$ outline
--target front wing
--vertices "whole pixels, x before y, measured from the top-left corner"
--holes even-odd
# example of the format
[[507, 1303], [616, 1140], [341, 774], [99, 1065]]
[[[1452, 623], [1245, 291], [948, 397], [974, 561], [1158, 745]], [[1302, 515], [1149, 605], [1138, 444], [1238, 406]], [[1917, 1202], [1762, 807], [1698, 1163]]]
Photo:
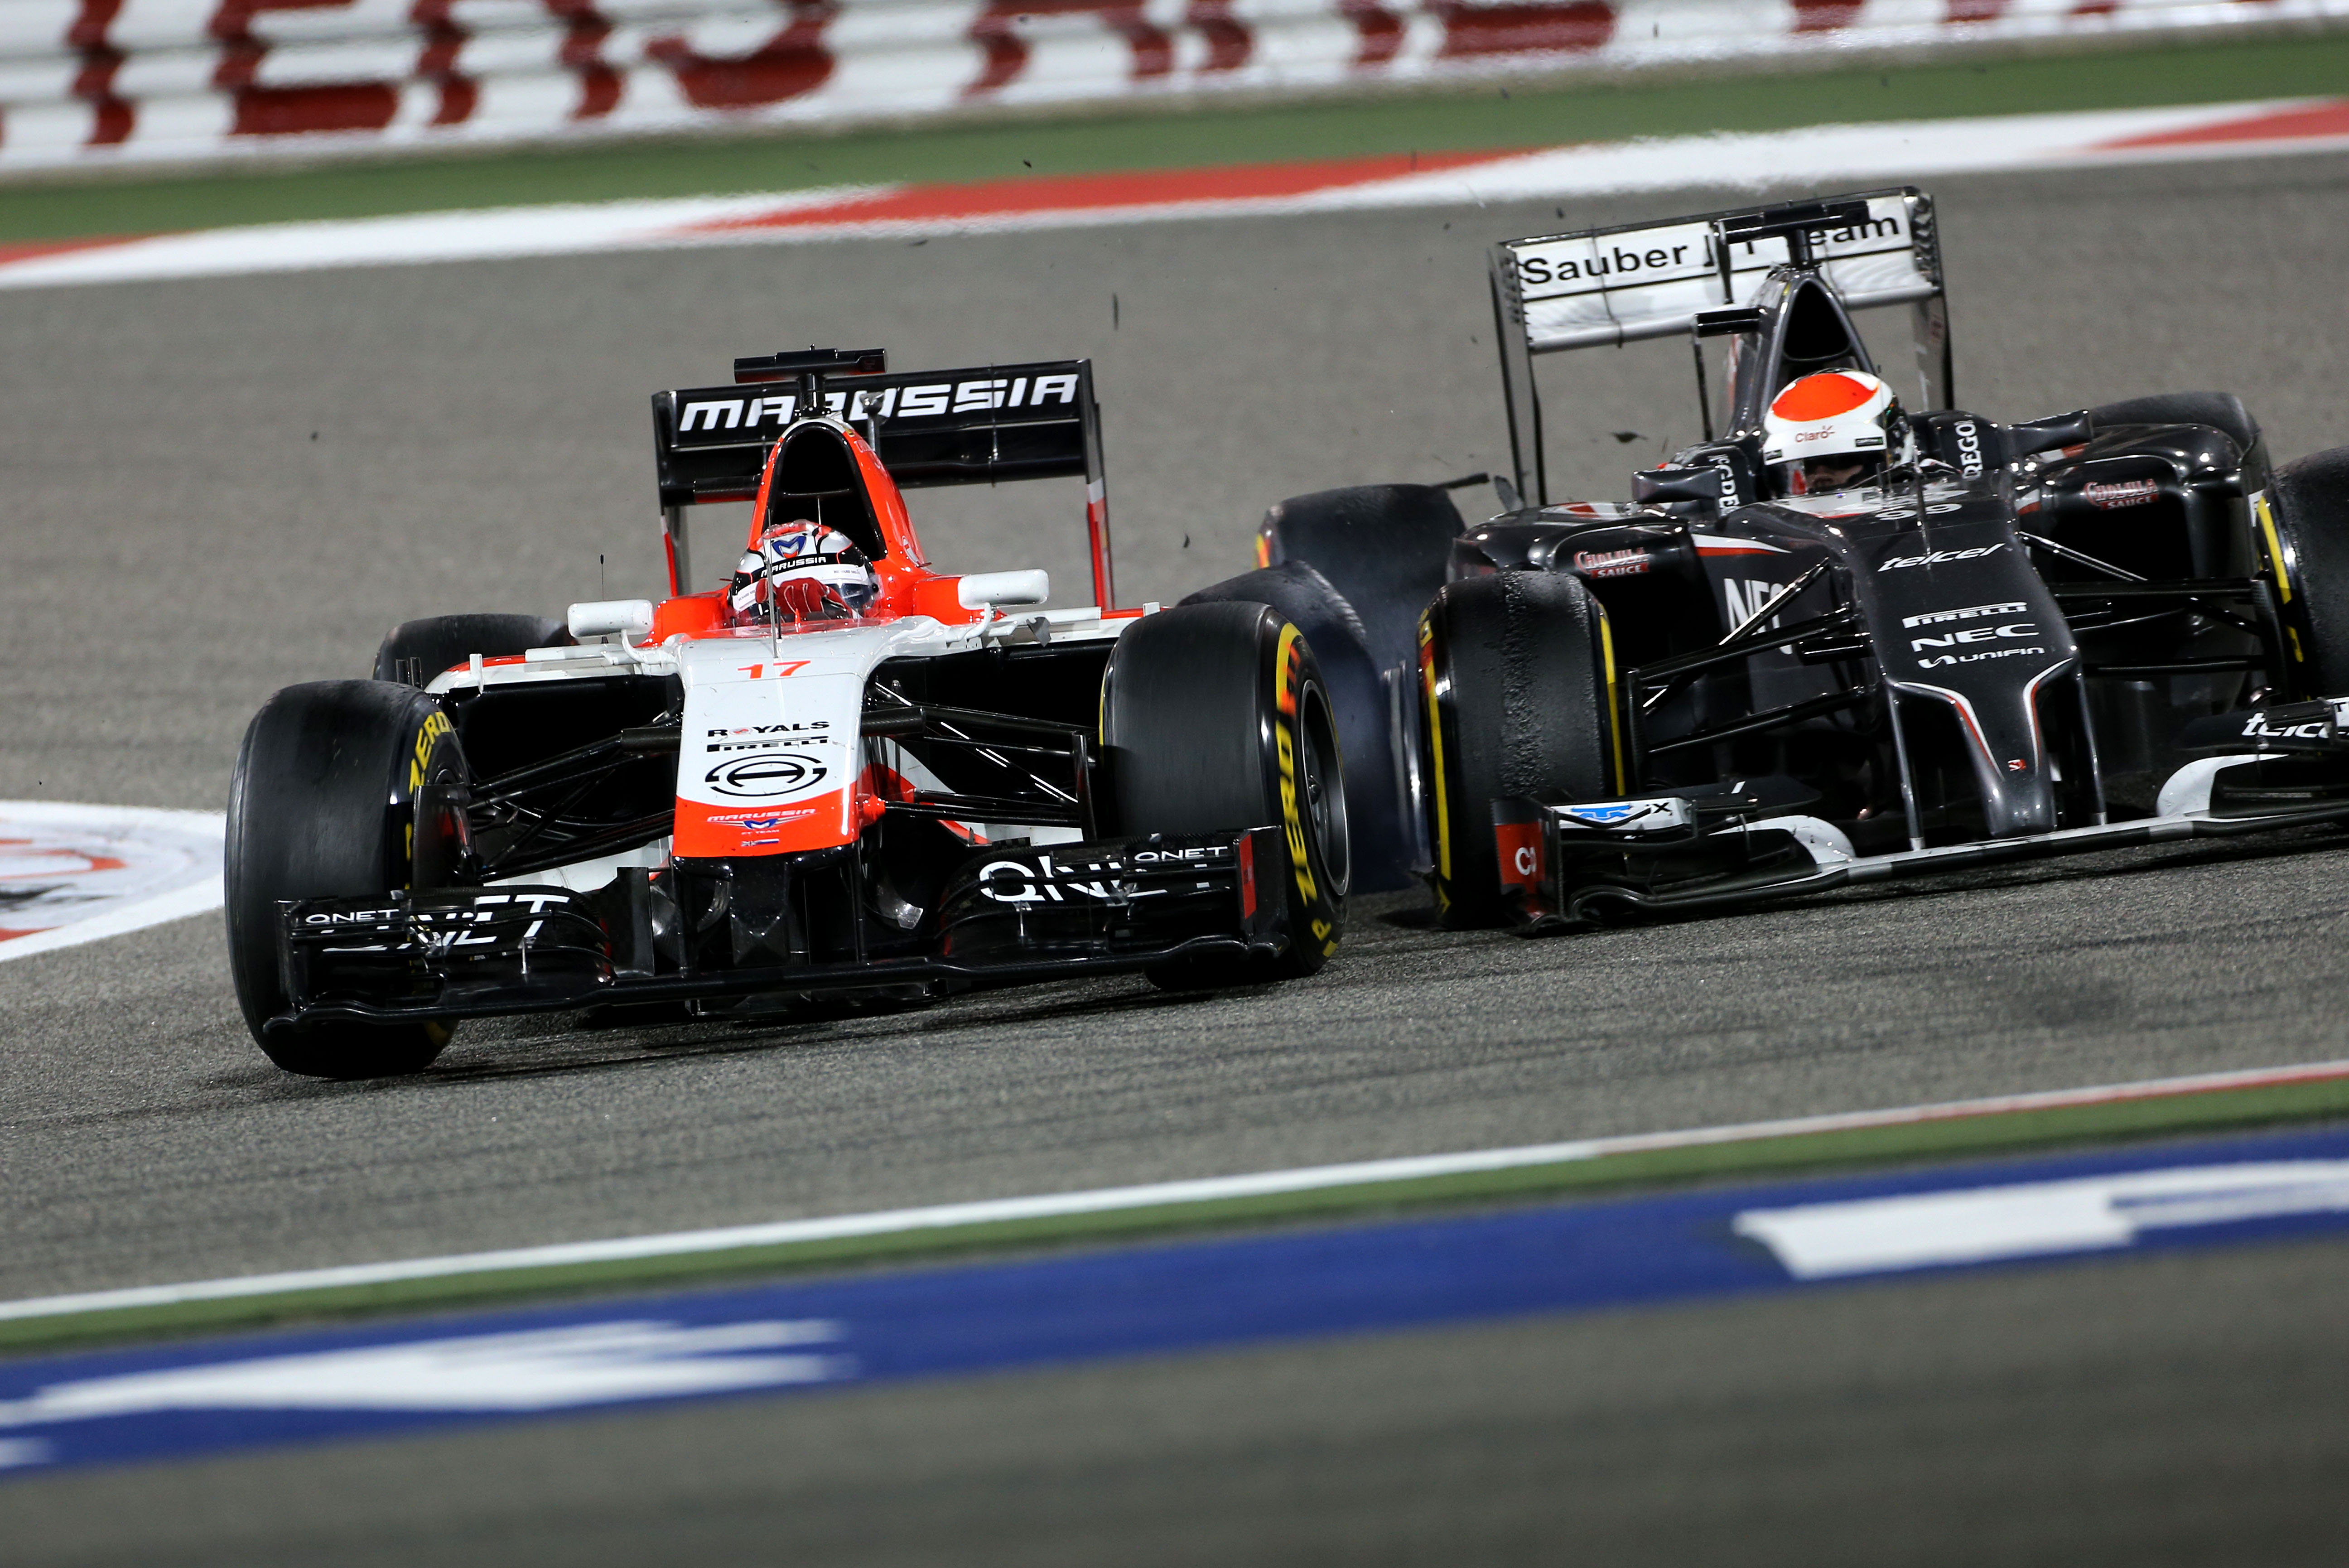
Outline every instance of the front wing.
[[585, 894], [553, 886], [442, 888], [281, 904], [281, 980], [293, 1006], [265, 1027], [292, 1031], [326, 1017], [440, 1020], [626, 1003], [883, 990], [906, 985], [1003, 983], [1093, 972], [1136, 971], [1190, 957], [1278, 955], [1290, 940], [1280, 886], [1288, 854], [1280, 829], [1268, 826], [1234, 834], [984, 849], [956, 870], [940, 898], [927, 952], [845, 963], [783, 963], [663, 972], [632, 935], [611, 890]]
[[1514, 898], [1520, 931], [1528, 934], [1590, 921], [1612, 913], [1667, 913], [1729, 906], [1878, 881], [1920, 877], [1990, 865], [2191, 838], [2227, 837], [2349, 820], [2349, 699], [2204, 721], [2184, 737], [2189, 747], [2232, 753], [2210, 756], [2175, 775], [2161, 815], [2028, 835], [1859, 857], [1832, 825], [1771, 806], [1765, 798], [1711, 793], [1567, 805], [1511, 798], [1494, 803], [1495, 833], [1504, 889]]

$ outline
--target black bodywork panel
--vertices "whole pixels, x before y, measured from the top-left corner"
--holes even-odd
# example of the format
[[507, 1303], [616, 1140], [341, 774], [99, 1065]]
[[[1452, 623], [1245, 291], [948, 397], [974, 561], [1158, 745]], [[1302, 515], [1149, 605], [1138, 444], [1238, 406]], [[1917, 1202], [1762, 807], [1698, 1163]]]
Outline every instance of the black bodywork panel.
[[534, 886], [432, 889], [373, 898], [319, 899], [286, 906], [282, 974], [295, 1012], [277, 1023], [289, 1028], [317, 1016], [450, 1018], [660, 1002], [795, 1001], [818, 994], [943, 989], [1141, 969], [1206, 954], [1277, 954], [1287, 947], [1285, 907], [1276, 892], [1287, 854], [1278, 827], [1188, 839], [1168, 836], [1040, 847], [997, 845], [968, 852], [948, 873], [925, 950], [858, 957], [791, 950], [790, 884], [824, 869], [808, 857], [636, 872], [595, 893]]

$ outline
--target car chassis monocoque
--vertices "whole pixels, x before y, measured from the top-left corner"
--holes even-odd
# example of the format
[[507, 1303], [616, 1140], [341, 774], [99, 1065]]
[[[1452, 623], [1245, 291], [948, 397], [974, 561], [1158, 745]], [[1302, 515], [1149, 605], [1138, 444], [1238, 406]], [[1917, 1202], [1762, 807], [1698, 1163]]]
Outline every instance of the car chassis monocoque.
[[[1932, 201], [1908, 188], [1512, 242], [1495, 248], [1493, 280], [1516, 473], [1496, 483], [1507, 511], [1442, 545], [1420, 534], [1389, 546], [1444, 550], [1443, 586], [1418, 622], [1416, 666], [1389, 670], [1389, 734], [1346, 741], [1390, 747], [1410, 855], [1454, 919], [1544, 929], [1619, 912], [1687, 909], [2016, 858], [2180, 837], [2241, 834], [2349, 818], [2349, 448], [2272, 469], [2259, 428], [2231, 394], [2171, 393], [2009, 424], [1957, 409]], [[1691, 339], [1707, 440], [1635, 476], [1630, 503], [1548, 503], [1535, 355], [1675, 335]], [[1761, 459], [1764, 409], [1797, 376], [1838, 368], [1878, 372], [1852, 313], [1898, 304], [1914, 308], [1917, 459], [1842, 493], [1771, 497]], [[1363, 572], [1343, 551], [1309, 556], [1293, 524], [1324, 497], [1274, 509], [1259, 556], [1273, 571], [1318, 567], [1337, 588]], [[1723, 402], [1709, 400], [1706, 348], [1728, 340]], [[1379, 547], [1367, 527], [1347, 537], [1353, 554]]]
[[[903, 1002], [981, 984], [1138, 969], [1172, 986], [1259, 981], [1310, 971], [1336, 950], [1349, 867], [1335, 733], [1308, 644], [1263, 607], [1114, 609], [1098, 418], [1086, 360], [890, 374], [879, 350], [814, 350], [737, 360], [735, 385], [656, 394], [654, 414], [670, 598], [573, 605], [566, 623], [514, 616], [440, 617], [398, 628], [379, 653], [375, 679], [287, 688], [255, 717], [237, 768], [227, 862], [232, 956], [247, 1023], [272, 1058], [298, 1072], [356, 1077], [422, 1066], [465, 1016], [650, 1004], [736, 1016], [803, 1005], [823, 993]], [[899, 487], [1058, 477], [1084, 479], [1097, 605], [1048, 611], [1043, 572], [941, 575], [922, 556]], [[794, 619], [777, 597], [745, 625], [723, 589], [694, 591], [685, 519], [699, 503], [752, 500], [752, 528], [802, 517], [848, 536], [872, 562], [879, 597], [866, 610]]]

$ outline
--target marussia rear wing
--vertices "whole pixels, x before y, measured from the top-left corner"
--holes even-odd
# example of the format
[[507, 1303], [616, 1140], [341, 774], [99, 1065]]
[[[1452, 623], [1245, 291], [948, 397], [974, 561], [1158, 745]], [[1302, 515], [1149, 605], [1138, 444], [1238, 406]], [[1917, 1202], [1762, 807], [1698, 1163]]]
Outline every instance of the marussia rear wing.
[[673, 591], [684, 592], [684, 508], [704, 503], [753, 499], [770, 452], [810, 395], [821, 395], [829, 411], [858, 425], [900, 488], [1081, 476], [1087, 483], [1087, 517], [1097, 603], [1113, 608], [1114, 589], [1098, 410], [1089, 359], [887, 373], [881, 350], [808, 350], [736, 360], [736, 385], [664, 391], [652, 395], [659, 497], [674, 565]]
[[1912, 303], [1919, 306], [1920, 373], [1930, 348], [1939, 352], [1942, 385], [1938, 404], [1928, 379], [1922, 407], [1951, 406], [1942, 273], [1931, 198], [1912, 186], [1765, 207], [1740, 209], [1641, 224], [1618, 225], [1504, 242], [1492, 251], [1491, 279], [1518, 488], [1530, 498], [1546, 501], [1535, 355], [1679, 335], [1713, 336], [1700, 317], [1754, 306], [1772, 268], [1795, 261], [1816, 261], [1823, 277], [1850, 309]]

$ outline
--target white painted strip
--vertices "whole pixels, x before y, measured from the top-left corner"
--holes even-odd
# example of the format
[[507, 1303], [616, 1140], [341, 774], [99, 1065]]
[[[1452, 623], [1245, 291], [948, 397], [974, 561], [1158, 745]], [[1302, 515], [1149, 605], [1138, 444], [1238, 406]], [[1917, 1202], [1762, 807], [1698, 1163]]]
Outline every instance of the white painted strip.
[[770, 1320], [698, 1325], [625, 1320], [512, 1333], [424, 1339], [319, 1352], [172, 1366], [51, 1385], [25, 1398], [0, 1401], [0, 1429], [182, 1410], [277, 1409], [493, 1412], [548, 1411], [585, 1405], [710, 1395], [833, 1380], [854, 1371], [848, 1357], [803, 1350], [840, 1339], [843, 1327], [827, 1320]]
[[208, 913], [222, 907], [223, 879], [217, 872], [207, 878], [181, 888], [117, 907], [67, 925], [0, 942], [0, 962], [98, 940], [162, 923]]
[[346, 266], [496, 259], [652, 248], [674, 244], [677, 233], [695, 226], [874, 195], [886, 187], [853, 187], [777, 194], [544, 205], [343, 220], [263, 224], [163, 235], [0, 264], [0, 288], [311, 270]]
[[779, 218], [915, 187], [843, 187], [776, 194], [543, 206], [232, 228], [114, 243], [0, 263], [0, 288], [22, 288], [318, 269], [743, 244], [793, 244], [1045, 230], [1195, 219], [1570, 199], [1638, 192], [1857, 180], [1923, 179], [1941, 174], [2257, 155], [2349, 148], [2349, 136], [2282, 132], [2269, 139], [2145, 148], [2115, 148], [2114, 142], [2193, 130], [2331, 101], [2298, 99], [2189, 107], [1818, 127], [1781, 132], [1676, 138], [1565, 147], [1386, 180], [1338, 182], [1299, 194], [996, 211], [714, 228], [709, 225]]
[[17, 801], [0, 803], [0, 962], [77, 945], [216, 909], [222, 901], [221, 859], [225, 823], [221, 813]]
[[2149, 1231], [2349, 1210], [2349, 1160], [2298, 1160], [2161, 1169], [2050, 1182], [2024, 1183], [1744, 1211], [1733, 1221], [1735, 1232], [1762, 1241], [1796, 1278], [1813, 1280], [2127, 1247]]
[[1624, 1154], [2189, 1095], [2215, 1091], [2349, 1078], [2349, 1059], [1729, 1126], [1356, 1163], [650, 1235], [34, 1298], [0, 1304], [2, 1322], [515, 1271], [606, 1263], [1199, 1203], [1560, 1164]]

